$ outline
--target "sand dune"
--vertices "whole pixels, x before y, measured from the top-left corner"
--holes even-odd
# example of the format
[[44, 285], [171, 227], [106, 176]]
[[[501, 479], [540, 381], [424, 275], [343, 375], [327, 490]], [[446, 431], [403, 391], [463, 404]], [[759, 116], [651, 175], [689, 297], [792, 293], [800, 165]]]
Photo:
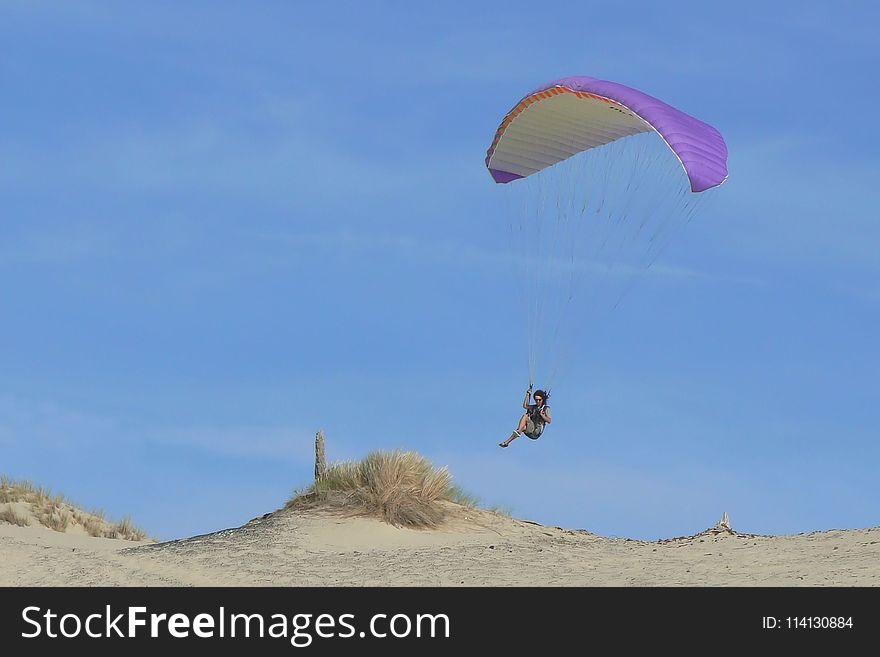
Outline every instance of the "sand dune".
[[49, 490], [26, 481], [15, 481], [5, 476], [0, 475], [0, 524], [6, 523], [23, 527], [43, 527], [61, 533], [74, 535], [142, 541], [149, 537], [126, 518], [118, 522], [109, 521], [100, 510], [90, 512], [73, 504], [62, 495], [53, 493]]
[[0, 585], [141, 586], [163, 585], [402, 586], [504, 586], [527, 585], [576, 586], [738, 585], [829, 586], [880, 586], [880, 528], [836, 530], [784, 536], [755, 536], [714, 528], [696, 535], [660, 541], [645, 541], [600, 537], [581, 530], [569, 530], [451, 505], [451, 520], [439, 530], [399, 529], [373, 518], [344, 516], [321, 511], [281, 510], [254, 520], [243, 526], [181, 540], [159, 543], [143, 543], [59, 533], [43, 528], [0, 524]]

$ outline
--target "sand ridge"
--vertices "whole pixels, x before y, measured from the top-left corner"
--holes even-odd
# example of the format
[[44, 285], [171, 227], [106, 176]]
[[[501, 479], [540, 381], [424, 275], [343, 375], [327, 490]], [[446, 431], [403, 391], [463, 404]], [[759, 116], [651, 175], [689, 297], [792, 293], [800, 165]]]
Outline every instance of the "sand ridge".
[[835, 530], [784, 536], [760, 536], [714, 527], [695, 535], [655, 541], [600, 537], [586, 531], [551, 527], [490, 512], [452, 507], [451, 520], [439, 530], [415, 530], [394, 527], [374, 518], [343, 515], [337, 512], [280, 510], [255, 519], [242, 526], [198, 536], [159, 543], [145, 543], [59, 534], [47, 529], [0, 525], [0, 585], [131, 586], [616, 586], [880, 586], [880, 528]]

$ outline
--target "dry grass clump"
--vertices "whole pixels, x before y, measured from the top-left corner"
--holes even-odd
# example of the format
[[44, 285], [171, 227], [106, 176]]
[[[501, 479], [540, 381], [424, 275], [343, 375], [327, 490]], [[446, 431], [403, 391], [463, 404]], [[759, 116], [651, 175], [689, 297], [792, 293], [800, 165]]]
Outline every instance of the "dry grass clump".
[[36, 518], [42, 525], [59, 532], [65, 532], [70, 524], [71, 518], [71, 514], [69, 508], [61, 504], [57, 504], [50, 501], [49, 503], [34, 509]]
[[[0, 503], [9, 503], [22, 502], [41, 505], [47, 501], [54, 500], [50, 490], [35, 485], [28, 481], [15, 481], [4, 475], [0, 476]], [[54, 499], [59, 502], [63, 501], [63, 496], [57, 495]]]
[[92, 516], [81, 518], [81, 523], [86, 532], [93, 537], [103, 537], [105, 524], [102, 519]]
[[112, 525], [105, 533], [105, 537], [110, 538], [117, 538], [125, 540], [140, 541], [147, 539], [147, 536], [145, 532], [133, 524], [130, 518], [126, 516], [120, 521]]
[[446, 467], [436, 468], [425, 458], [412, 451], [374, 451], [361, 461], [344, 461], [330, 465], [324, 476], [307, 489], [297, 492], [284, 508], [302, 508], [327, 507], [343, 509], [379, 517], [394, 525], [415, 528], [429, 528], [438, 526], [445, 519], [447, 512], [443, 502], [448, 501], [469, 505], [476, 500], [452, 485], [451, 476]]
[[[17, 481], [0, 475], [0, 503], [11, 504], [17, 503], [26, 505], [30, 508], [32, 517], [42, 525], [59, 532], [65, 532], [72, 526], [80, 526], [91, 536], [139, 541], [147, 539], [146, 533], [134, 525], [128, 517], [117, 523], [107, 520], [101, 510], [88, 512], [76, 506], [60, 494], [52, 494], [48, 489], [36, 486], [28, 481]], [[0, 512], [0, 520], [22, 526], [30, 524], [27, 518], [16, 513], [14, 509], [9, 507]]]
[[27, 526], [30, 524], [27, 518], [17, 514], [13, 508], [7, 506], [7, 507], [0, 510], [0, 521], [19, 526]]

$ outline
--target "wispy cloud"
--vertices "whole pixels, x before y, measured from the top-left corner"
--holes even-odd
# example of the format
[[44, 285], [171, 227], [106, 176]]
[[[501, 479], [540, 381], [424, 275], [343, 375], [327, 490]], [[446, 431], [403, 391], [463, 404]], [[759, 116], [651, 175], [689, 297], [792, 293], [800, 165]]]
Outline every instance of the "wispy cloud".
[[[490, 250], [462, 242], [427, 241], [406, 235], [369, 232], [341, 229], [333, 232], [295, 233], [264, 233], [260, 235], [268, 243], [303, 250], [319, 248], [342, 252], [356, 252], [385, 253], [431, 265], [456, 266], [467, 269], [492, 269], [502, 273], [522, 274], [525, 256], [502, 250]], [[661, 277], [670, 281], [719, 280], [746, 285], [763, 285], [763, 280], [753, 276], [709, 273], [681, 265], [645, 262], [638, 266], [629, 264], [579, 258], [568, 258], [548, 255], [541, 262], [541, 269], [549, 278], [562, 278], [574, 274], [589, 276], [598, 275], [628, 279], [637, 274]]]
[[880, 204], [879, 190], [874, 182], [880, 174], [877, 162], [855, 160], [838, 151], [828, 137], [783, 136], [766, 141], [738, 143], [731, 157], [732, 176], [722, 204], [720, 200], [716, 207], [725, 219], [717, 225], [724, 238], [737, 247], [773, 260], [806, 263], [813, 268], [839, 267], [848, 268], [874, 268], [877, 262], [875, 245], [880, 239], [880, 224], [876, 220], [876, 209]]
[[114, 418], [70, 407], [47, 400], [38, 400], [21, 396], [6, 395], [0, 397], [0, 443], [7, 447], [26, 445], [50, 450], [76, 442], [84, 448], [93, 447], [97, 442], [118, 440], [119, 422]]
[[70, 450], [106, 450], [108, 454], [118, 453], [123, 444], [128, 450], [135, 446], [147, 447], [157, 445], [169, 450], [184, 448], [216, 455], [283, 461], [301, 465], [313, 462], [314, 430], [291, 426], [213, 424], [209, 422], [194, 424], [192, 420], [176, 425], [146, 421], [129, 415], [86, 411], [55, 402], [15, 396], [0, 397], [0, 443], [8, 448], [22, 449], [25, 445], [30, 452], [52, 451], [61, 448], [61, 453]]
[[113, 241], [106, 232], [81, 226], [77, 227], [66, 226], [48, 230], [28, 230], [13, 236], [8, 235], [0, 243], [0, 267], [20, 264], [59, 265], [73, 264], [115, 252]]
[[107, 191], [118, 204], [131, 205], [144, 195], [162, 194], [173, 204], [173, 194], [208, 195], [218, 198], [252, 198], [256, 206], [304, 209], [351, 208], [353, 202], [375, 201], [394, 195], [405, 195], [432, 185], [466, 180], [481, 164], [469, 154], [448, 148], [424, 158], [417, 150], [395, 159], [353, 146], [333, 129], [334, 122], [344, 120], [322, 105], [291, 99], [268, 99], [264, 114], [258, 116], [190, 116], [183, 119], [159, 119], [148, 126], [115, 124], [86, 128], [64, 144], [9, 143], [0, 173], [0, 187], [18, 195], [71, 188], [78, 194]]
[[150, 429], [143, 433], [144, 441], [171, 449], [184, 447], [224, 456], [240, 457], [252, 459], [269, 459], [305, 465], [314, 462], [314, 432], [307, 429], [292, 427], [252, 426], [232, 426], [203, 424], [196, 426], [170, 427], [165, 428], [159, 427]]

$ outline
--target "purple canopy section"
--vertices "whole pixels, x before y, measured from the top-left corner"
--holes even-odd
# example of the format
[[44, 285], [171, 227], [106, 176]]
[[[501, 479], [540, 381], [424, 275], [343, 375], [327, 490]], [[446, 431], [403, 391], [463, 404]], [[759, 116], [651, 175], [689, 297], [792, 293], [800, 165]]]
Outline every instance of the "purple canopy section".
[[[700, 192], [721, 184], [728, 177], [727, 160], [727, 147], [721, 134], [713, 127], [641, 91], [618, 83], [585, 76], [570, 76], [548, 83], [534, 90], [523, 99], [555, 87], [560, 87], [602, 96], [615, 101], [630, 109], [650, 125], [664, 140], [681, 162], [689, 178], [692, 192]], [[506, 183], [521, 177], [517, 174], [490, 168], [490, 172], [497, 183]], [[487, 156], [487, 166], [494, 150], [494, 144]]]

